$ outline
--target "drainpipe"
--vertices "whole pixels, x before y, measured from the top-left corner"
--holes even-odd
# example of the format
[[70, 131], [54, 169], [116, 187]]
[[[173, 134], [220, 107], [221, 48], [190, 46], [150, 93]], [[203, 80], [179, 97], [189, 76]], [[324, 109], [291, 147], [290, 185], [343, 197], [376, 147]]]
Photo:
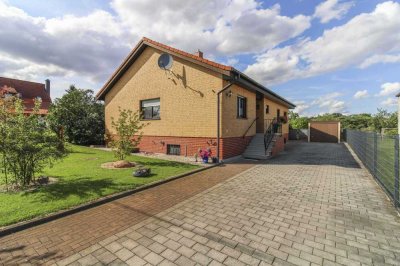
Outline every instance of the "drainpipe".
[[226, 90], [231, 86], [234, 84], [231, 81], [230, 83], [223, 87], [217, 94], [217, 162], [220, 162], [220, 94]]

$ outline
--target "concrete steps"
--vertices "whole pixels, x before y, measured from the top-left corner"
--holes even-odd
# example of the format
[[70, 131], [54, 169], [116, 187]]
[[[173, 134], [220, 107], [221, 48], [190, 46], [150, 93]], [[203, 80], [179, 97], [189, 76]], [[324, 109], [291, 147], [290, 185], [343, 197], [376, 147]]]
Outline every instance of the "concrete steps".
[[243, 154], [244, 158], [261, 160], [268, 159], [271, 157], [273, 147], [274, 147], [276, 139], [276, 137], [274, 137], [269, 146], [267, 151], [265, 151], [264, 144], [264, 134], [260, 133], [259, 133], [255, 135]]

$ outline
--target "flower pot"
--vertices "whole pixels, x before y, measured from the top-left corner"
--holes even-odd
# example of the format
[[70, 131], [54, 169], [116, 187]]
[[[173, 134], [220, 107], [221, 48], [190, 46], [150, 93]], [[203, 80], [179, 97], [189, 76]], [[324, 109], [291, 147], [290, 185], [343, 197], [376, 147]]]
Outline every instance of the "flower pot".
[[208, 163], [208, 157], [203, 157], [203, 163]]

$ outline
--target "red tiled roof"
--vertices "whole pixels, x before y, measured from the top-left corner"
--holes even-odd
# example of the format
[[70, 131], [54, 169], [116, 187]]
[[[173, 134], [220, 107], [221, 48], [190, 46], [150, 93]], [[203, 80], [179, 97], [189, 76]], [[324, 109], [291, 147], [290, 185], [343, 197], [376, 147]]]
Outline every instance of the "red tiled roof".
[[169, 46], [155, 41], [145, 37], [142, 38], [143, 41], [154, 45], [165, 49], [176, 53], [186, 57], [188, 57], [196, 60], [214, 67], [221, 68], [219, 69], [229, 71], [233, 70], [233, 67], [225, 65], [209, 60], [200, 57], [194, 54], [189, 53], [175, 48]]
[[15, 79], [0, 77], [0, 89], [13, 90], [20, 94], [24, 104], [25, 108], [25, 113], [31, 113], [33, 109], [34, 105], [34, 101], [37, 97], [41, 97], [42, 103], [40, 109], [40, 114], [46, 114], [51, 103], [50, 93], [45, 90], [45, 84], [34, 82]]
[[265, 93], [276, 99], [291, 108], [296, 106], [262, 85], [258, 83], [233, 67], [221, 64], [198, 56], [169, 46], [155, 41], [145, 37], [143, 37], [139, 42], [132, 50], [119, 67], [115, 71], [109, 79], [96, 95], [97, 100], [103, 100], [106, 94], [125, 72], [129, 68], [130, 64], [136, 60], [137, 56], [142, 52], [145, 46], [150, 46], [156, 48], [158, 48], [163, 51], [169, 51], [177, 56], [199, 64], [205, 67], [211, 67], [210, 69], [224, 74], [225, 75], [229, 75], [233, 72], [237, 74], [240, 78], [238, 79], [246, 79], [251, 85], [256, 87]]

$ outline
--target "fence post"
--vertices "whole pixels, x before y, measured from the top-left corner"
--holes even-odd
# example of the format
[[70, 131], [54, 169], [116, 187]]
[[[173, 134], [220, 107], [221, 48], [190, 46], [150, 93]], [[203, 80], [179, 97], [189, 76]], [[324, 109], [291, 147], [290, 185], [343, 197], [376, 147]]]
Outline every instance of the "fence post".
[[374, 132], [373, 135], [374, 133], [374, 137], [373, 152], [373, 175], [376, 179], [377, 177], [377, 133]]
[[395, 140], [395, 152], [394, 161], [395, 159], [394, 166], [395, 176], [394, 197], [394, 202], [396, 207], [400, 206], [399, 201], [399, 135], [396, 135]]

